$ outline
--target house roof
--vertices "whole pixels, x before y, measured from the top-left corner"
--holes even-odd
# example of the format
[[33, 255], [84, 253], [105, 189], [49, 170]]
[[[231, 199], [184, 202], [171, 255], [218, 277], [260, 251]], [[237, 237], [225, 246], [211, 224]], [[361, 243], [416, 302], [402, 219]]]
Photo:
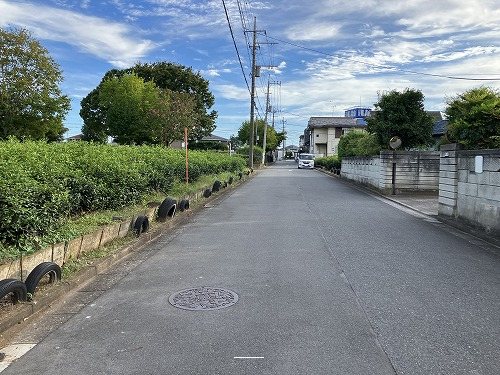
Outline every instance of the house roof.
[[214, 135], [210, 135], [210, 136], [201, 137], [203, 138], [199, 141], [207, 141], [224, 142], [229, 142], [229, 140], [225, 138]]
[[67, 140], [82, 140], [83, 138], [83, 134], [77, 134], [79, 135], [75, 135], [67, 138]]
[[308, 128], [318, 128], [341, 127], [348, 127], [361, 126], [365, 126], [365, 124], [359, 122], [355, 119], [347, 117], [311, 117], [308, 122]]
[[446, 133], [448, 126], [448, 121], [446, 120], [439, 120], [441, 121], [437, 121], [434, 123], [433, 134], [434, 136], [443, 135]]

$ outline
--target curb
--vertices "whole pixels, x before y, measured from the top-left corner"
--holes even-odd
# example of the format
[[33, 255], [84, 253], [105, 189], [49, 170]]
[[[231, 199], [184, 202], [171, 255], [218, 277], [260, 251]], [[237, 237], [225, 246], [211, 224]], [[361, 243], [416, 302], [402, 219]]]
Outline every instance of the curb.
[[68, 293], [84, 286], [89, 283], [97, 276], [107, 270], [133, 253], [152, 243], [166, 233], [182, 224], [186, 223], [190, 218], [201, 211], [209, 203], [220, 198], [244, 183], [255, 175], [255, 171], [244, 178], [236, 185], [229, 186], [206, 199], [192, 199], [200, 203], [184, 212], [182, 216], [177, 215], [173, 218], [161, 223], [155, 228], [126, 244], [115, 252], [104, 257], [93, 260], [91, 264], [86, 266], [72, 275], [66, 280], [63, 280], [38, 293], [34, 301], [26, 302], [22, 302], [14, 306], [12, 310], [1, 315], [0, 326], [0, 339], [8, 335], [10, 330], [21, 325], [31, 317], [38, 313], [42, 313], [63, 297]]

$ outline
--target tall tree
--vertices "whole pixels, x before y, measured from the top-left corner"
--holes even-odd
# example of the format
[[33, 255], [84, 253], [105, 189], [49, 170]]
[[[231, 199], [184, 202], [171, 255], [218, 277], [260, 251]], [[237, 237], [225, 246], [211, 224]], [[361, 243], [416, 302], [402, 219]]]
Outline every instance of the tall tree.
[[[274, 151], [283, 141], [286, 137], [286, 132], [278, 132], [271, 126], [267, 124], [266, 145], [266, 151]], [[250, 122], [245, 120], [238, 131], [238, 139], [241, 144], [249, 144], [250, 128]], [[259, 147], [263, 148], [263, 143], [264, 127], [266, 124], [265, 120], [261, 119], [255, 120], [256, 132], [258, 139], [254, 144]]]
[[118, 143], [129, 144], [158, 143], [160, 135], [159, 122], [153, 121], [151, 113], [159, 106], [159, 91], [155, 86], [153, 82], [146, 82], [135, 74], [125, 74], [120, 77], [113, 77], [103, 82], [99, 95], [99, 102], [102, 107], [106, 109], [106, 125], [110, 136], [114, 137]]
[[389, 148], [389, 140], [394, 136], [401, 137], [403, 148], [410, 149], [433, 144], [432, 132], [434, 124], [433, 118], [424, 110], [424, 96], [420, 90], [410, 89], [406, 88], [402, 93], [395, 90], [381, 96], [379, 100], [375, 105], [375, 113], [367, 118], [367, 131], [375, 136], [377, 141], [381, 147], [385, 149]]
[[199, 72], [193, 72], [192, 68], [168, 62], [158, 62], [150, 64], [147, 63], [143, 64], [139, 63], [127, 70], [135, 72], [146, 81], [153, 81], [157, 87], [184, 94], [192, 94], [195, 102], [195, 118], [199, 125], [190, 132], [190, 139], [199, 139], [212, 133], [215, 129], [215, 122], [217, 115], [216, 111], [209, 111], [215, 103], [215, 99], [209, 88], [209, 81], [202, 77]]
[[47, 50], [33, 36], [27, 29], [15, 29], [5, 30], [0, 27], [0, 138], [15, 136], [19, 138], [46, 139], [52, 141], [60, 140], [67, 129], [63, 125], [63, 121], [70, 108], [70, 99], [62, 93], [58, 86], [63, 81], [62, 72], [59, 66], [50, 56]]
[[100, 89], [96, 88], [89, 93], [81, 102], [80, 117], [85, 119], [82, 129], [83, 140], [88, 141], [92, 141], [98, 143], [107, 143], [108, 131], [106, 121], [106, 115], [100, 105], [99, 97]]
[[[95, 91], [99, 92], [103, 82], [113, 77], [120, 77], [126, 74], [134, 73], [146, 82], [152, 82], [168, 96], [172, 94], [165, 93], [177, 93], [186, 100], [185, 107], [191, 107], [194, 99], [194, 105], [189, 135], [191, 139], [199, 139], [212, 133], [215, 128], [216, 111], [209, 111], [215, 101], [213, 94], [209, 90], [209, 82], [198, 73], [194, 73], [191, 68], [187, 68], [181, 65], [164, 62], [149, 64], [138, 64], [133, 67], [123, 70], [114, 69], [107, 72], [99, 86], [82, 100], [80, 115], [84, 121], [82, 129], [85, 139], [102, 140], [103, 128], [105, 133], [109, 133], [106, 127], [106, 108], [102, 107], [99, 102], [94, 99]], [[167, 115], [165, 111], [172, 107], [174, 111], [177, 107], [160, 106], [158, 109], [162, 117]], [[158, 143], [166, 143], [159, 140]]]
[[174, 141], [183, 139], [184, 135], [184, 128], [188, 129], [189, 135], [197, 133], [197, 129], [201, 126], [196, 117], [196, 101], [192, 94], [176, 92], [166, 89], [160, 91], [160, 106], [152, 111], [152, 115], [157, 125], [161, 130], [161, 144], [168, 146]]
[[500, 148], [500, 91], [486, 87], [481, 87], [469, 90], [447, 100], [447, 107], [445, 111], [448, 119], [448, 136], [449, 140], [456, 141], [462, 144], [469, 149]]

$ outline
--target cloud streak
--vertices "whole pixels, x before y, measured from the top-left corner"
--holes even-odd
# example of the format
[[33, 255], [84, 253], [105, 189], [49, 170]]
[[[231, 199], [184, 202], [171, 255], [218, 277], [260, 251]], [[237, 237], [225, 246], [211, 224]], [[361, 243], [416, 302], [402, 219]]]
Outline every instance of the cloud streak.
[[93, 55], [117, 67], [122, 68], [128, 67], [135, 62], [146, 56], [152, 49], [157, 47], [150, 40], [137, 38], [137, 31], [127, 25], [95, 17], [88, 16], [62, 9], [26, 3], [8, 3], [0, 0], [0, 26], [5, 27], [11, 27], [28, 28], [38, 39], [55, 41], [70, 44], [81, 52]]

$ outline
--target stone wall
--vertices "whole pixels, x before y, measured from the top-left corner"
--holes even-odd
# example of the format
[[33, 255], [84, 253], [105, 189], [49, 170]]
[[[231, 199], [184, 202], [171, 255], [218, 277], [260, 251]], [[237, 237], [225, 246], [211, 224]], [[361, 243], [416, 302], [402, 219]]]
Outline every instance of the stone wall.
[[440, 156], [439, 152], [401, 151], [392, 152], [391, 151], [381, 152], [379, 156], [367, 157], [351, 157], [342, 159], [342, 166], [341, 173], [342, 177], [376, 189], [385, 194], [399, 194], [407, 192], [420, 192], [437, 191], [439, 186], [439, 164]]
[[485, 232], [496, 236], [500, 236], [500, 149], [467, 151], [463, 150], [456, 144], [442, 146], [440, 151], [441, 155], [441, 161], [439, 186], [440, 188], [438, 213], [443, 217], [465, 222]]

